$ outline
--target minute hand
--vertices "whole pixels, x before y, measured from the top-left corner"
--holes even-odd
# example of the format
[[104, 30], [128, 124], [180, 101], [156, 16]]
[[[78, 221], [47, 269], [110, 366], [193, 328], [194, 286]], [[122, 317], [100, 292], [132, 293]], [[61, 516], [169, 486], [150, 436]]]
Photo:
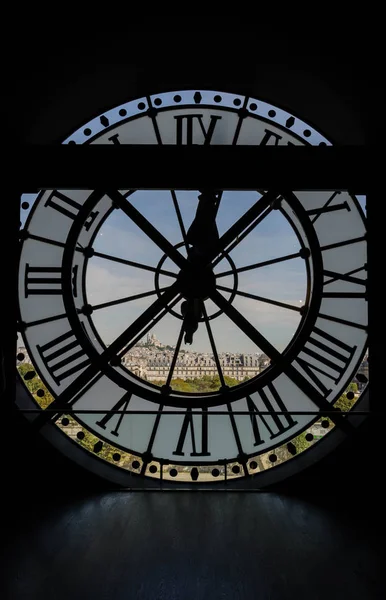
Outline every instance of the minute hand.
[[259, 200], [239, 219], [224, 233], [218, 241], [215, 247], [207, 257], [209, 263], [243, 232], [255, 219], [261, 215], [280, 194], [276, 192], [268, 192]]

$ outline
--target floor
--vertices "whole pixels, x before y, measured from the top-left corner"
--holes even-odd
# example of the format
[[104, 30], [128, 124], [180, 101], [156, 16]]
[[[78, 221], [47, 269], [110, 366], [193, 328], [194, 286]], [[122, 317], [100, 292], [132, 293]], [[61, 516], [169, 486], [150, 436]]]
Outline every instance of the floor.
[[32, 490], [13, 504], [3, 524], [5, 551], [1, 564], [3, 569], [0, 596], [3, 600], [39, 599], [62, 600], [125, 600], [138, 599], [161, 600], [271, 600], [279, 599], [314, 600], [371, 600], [383, 597], [381, 585], [381, 556], [377, 549], [379, 525], [374, 511], [363, 508], [359, 499], [353, 496], [348, 503], [333, 498], [303, 499], [270, 493], [216, 492], [101, 492], [86, 498], [37, 498]]

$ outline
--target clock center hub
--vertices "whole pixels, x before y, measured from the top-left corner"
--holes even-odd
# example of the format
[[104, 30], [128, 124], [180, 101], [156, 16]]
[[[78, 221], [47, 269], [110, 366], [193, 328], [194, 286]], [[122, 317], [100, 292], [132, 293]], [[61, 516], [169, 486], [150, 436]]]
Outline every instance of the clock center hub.
[[216, 280], [212, 269], [206, 269], [204, 270], [197, 270], [196, 272], [181, 270], [178, 276], [177, 281], [179, 282], [181, 293], [185, 299], [198, 299], [205, 300], [210, 297], [216, 286]]

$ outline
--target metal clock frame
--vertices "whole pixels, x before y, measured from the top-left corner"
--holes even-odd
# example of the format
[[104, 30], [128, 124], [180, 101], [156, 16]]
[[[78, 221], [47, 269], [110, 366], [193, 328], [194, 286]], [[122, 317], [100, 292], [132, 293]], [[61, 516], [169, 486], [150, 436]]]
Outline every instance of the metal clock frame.
[[[28, 191], [35, 188], [36, 181], [39, 180], [39, 188], [51, 188], [50, 170], [43, 168], [38, 156], [44, 154], [53, 167], [60, 156], [65, 158], [65, 168], [59, 172], [57, 168], [53, 169], [65, 185], [57, 185], [53, 187], [77, 188], [81, 177], [76, 156], [82, 155], [87, 157], [92, 163], [96, 155], [98, 164], [102, 157], [106, 169], [101, 176], [95, 175], [96, 183], [103, 188], [111, 189], [116, 171], [117, 161], [122, 165], [128, 155], [139, 166], [147, 155], [149, 161], [154, 164], [154, 157], [158, 157], [155, 170], [148, 169], [147, 189], [165, 189], [165, 181], [169, 181], [170, 188], [183, 187], [190, 190], [192, 184], [187, 169], [175, 168], [179, 175], [179, 186], [173, 184], [173, 174], [170, 170], [161, 174], [157, 167], [170, 163], [170, 156], [174, 156], [175, 162], [181, 166], [193, 158], [193, 165], [199, 163], [203, 180], [207, 186], [209, 181], [215, 188], [251, 189], [250, 177], [245, 181], [245, 164], [250, 164], [256, 156], [269, 169], [263, 167], [264, 175], [260, 181], [258, 172], [254, 176], [254, 188], [275, 189], [275, 170], [280, 164], [282, 185], [280, 191], [286, 197], [289, 189], [349, 189], [358, 193], [365, 193], [368, 186], [363, 168], [357, 169], [352, 166], [363, 162], [364, 149], [322, 148], [308, 146], [307, 148], [257, 148], [235, 146], [230, 148], [205, 147], [201, 157], [193, 147], [163, 148], [147, 146], [143, 147], [98, 148], [98, 152], [92, 156], [92, 152], [84, 153], [85, 148], [59, 146], [48, 149], [40, 148], [35, 154], [27, 149], [24, 150], [23, 162], [26, 166], [22, 183], [23, 191]], [[299, 180], [298, 168], [304, 164], [305, 157], [308, 164], [308, 172], [305, 186], [293, 186], [294, 180]], [[227, 181], [221, 174], [228, 170], [220, 167], [225, 155], [225, 161], [232, 161], [232, 186], [220, 184]], [[133, 188], [134, 180], [142, 177], [144, 173], [134, 167], [130, 170], [136, 174], [133, 179], [120, 180], [120, 188]], [[69, 286], [69, 278], [64, 278], [66, 309], [71, 313], [75, 313], [70, 305], [71, 290]], [[89, 165], [83, 175], [83, 187], [96, 188], [89, 179], [88, 185], [84, 185], [94, 169]], [[323, 285], [320, 269], [316, 268], [314, 272], [320, 291]], [[75, 241], [76, 235], [75, 231], [81, 222], [79, 214], [72, 227], [71, 234]], [[71, 253], [74, 249], [69, 246], [66, 250], [66, 268], [71, 262]], [[369, 272], [369, 302], [371, 297], [371, 266]], [[297, 338], [303, 342], [307, 335], [303, 330]], [[317, 316], [317, 308], [314, 301], [313, 308], [314, 322]], [[324, 185], [320, 183], [322, 172], [327, 167], [323, 175]], [[77, 315], [72, 314], [73, 323], [77, 322]], [[311, 186], [307, 183], [307, 179], [316, 182]], [[181, 178], [185, 178], [186, 184], [181, 186]], [[315, 247], [310, 256], [315, 257]], [[27, 155], [30, 163], [24, 163]], [[312, 326], [308, 316], [307, 322]], [[271, 372], [268, 368], [266, 376]], [[194, 461], [195, 466], [200, 464]]]

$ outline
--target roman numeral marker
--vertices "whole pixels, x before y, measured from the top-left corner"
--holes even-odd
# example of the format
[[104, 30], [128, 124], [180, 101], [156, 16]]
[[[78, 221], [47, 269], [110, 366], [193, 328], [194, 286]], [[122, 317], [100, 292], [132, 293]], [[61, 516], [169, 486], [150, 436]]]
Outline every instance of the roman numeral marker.
[[117, 423], [115, 427], [111, 432], [114, 436], [119, 437], [119, 429], [122, 423], [122, 421], [125, 415], [124, 414], [128, 407], [132, 394], [131, 392], [128, 392], [114, 405], [111, 412], [107, 412], [105, 416], [101, 420], [96, 422], [97, 425], [104, 429], [106, 429], [107, 424], [113, 417], [116, 413], [112, 411], [117, 411], [123, 409], [119, 416]]
[[[256, 394], [262, 401], [266, 411], [273, 411], [273, 415], [262, 415], [255, 403], [250, 396], [246, 398], [248, 409], [256, 414], [250, 414], [250, 418], [255, 441], [254, 444], [256, 446], [261, 444], [265, 441], [262, 437], [259, 427], [259, 421], [264, 424], [270, 435], [270, 439], [274, 439], [290, 429], [297, 423], [293, 418], [291, 414], [275, 415], [275, 408], [279, 411], [286, 411], [287, 409], [284, 403], [273, 384], [269, 383], [264, 389], [259, 390]], [[273, 400], [271, 400], [267, 393], [268, 391]]]
[[302, 351], [305, 356], [295, 359], [312, 381], [315, 386], [326, 396], [331, 392], [324, 384], [320, 378], [316, 373], [320, 373], [337, 384], [344, 374], [351, 361], [356, 350], [356, 346], [350, 346], [328, 333], [316, 327], [315, 327], [311, 336]]
[[[45, 202], [44, 206], [53, 208], [53, 209], [74, 221], [83, 205], [75, 201], [64, 194], [55, 190], [50, 196], [48, 200]], [[91, 212], [84, 224], [85, 229], [88, 231], [92, 225], [95, 219], [99, 213], [95, 211]]]
[[[48, 372], [57, 385], [60, 385], [63, 380], [82, 369], [90, 364], [89, 358], [75, 337], [74, 332], [70, 331], [41, 346], [39, 345], [36, 346], [42, 360]], [[63, 367], [68, 367], [65, 371]], [[70, 351], [72, 354], [67, 355]], [[68, 355], [64, 358], [62, 357]]]
[[61, 295], [62, 291], [62, 271], [61, 267], [31, 267], [28, 262], [25, 267], [24, 288], [24, 294], [26, 298], [32, 295]]
[[331, 204], [335, 197], [342, 192], [338, 191], [332, 194], [322, 207], [308, 210], [306, 211], [308, 215], [312, 217], [311, 222], [314, 224], [321, 215], [331, 212], [343, 210], [351, 211], [351, 210], [346, 200], [343, 203], [332, 205]]
[[176, 449], [173, 453], [175, 455], [184, 456], [185, 454], [183, 448], [188, 431], [190, 428], [191, 442], [193, 451], [189, 454], [192, 456], [210, 456], [210, 452], [208, 452], [208, 415], [207, 408], [203, 408], [201, 415], [201, 450], [198, 452], [196, 442], [197, 438], [194, 426], [193, 416], [197, 416], [200, 417], [200, 413], [193, 413], [191, 409], [187, 409], [182, 426]]
[[190, 115], [179, 115], [174, 117], [177, 123], [176, 128], [176, 145], [183, 145], [184, 131], [184, 126], [186, 126], [185, 145], [193, 145], [193, 139], [194, 123], [198, 123], [204, 138], [204, 145], [209, 145], [213, 136], [217, 121], [223, 117], [219, 116], [211, 115], [210, 119], [210, 123], [207, 130], [205, 128], [203, 122], [203, 114], [192, 114]]

